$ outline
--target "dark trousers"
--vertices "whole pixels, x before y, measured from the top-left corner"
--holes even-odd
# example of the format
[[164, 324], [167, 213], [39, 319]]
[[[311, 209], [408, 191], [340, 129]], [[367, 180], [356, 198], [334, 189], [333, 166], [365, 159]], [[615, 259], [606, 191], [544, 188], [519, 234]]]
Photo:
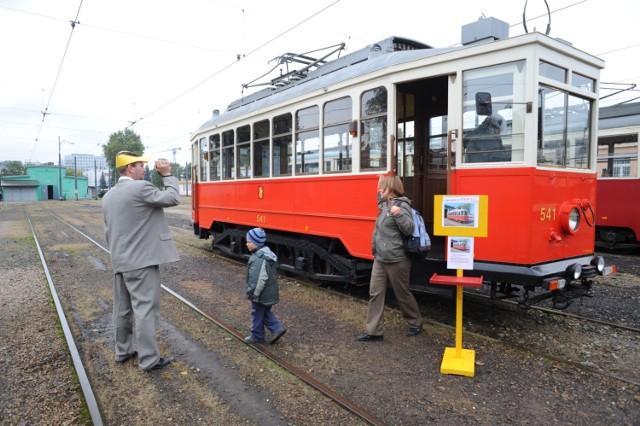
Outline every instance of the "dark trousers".
[[283, 327], [271, 310], [273, 306], [267, 306], [252, 301], [251, 309], [252, 329], [252, 336], [257, 339], [262, 340], [265, 338], [265, 326], [268, 330], [272, 334]]

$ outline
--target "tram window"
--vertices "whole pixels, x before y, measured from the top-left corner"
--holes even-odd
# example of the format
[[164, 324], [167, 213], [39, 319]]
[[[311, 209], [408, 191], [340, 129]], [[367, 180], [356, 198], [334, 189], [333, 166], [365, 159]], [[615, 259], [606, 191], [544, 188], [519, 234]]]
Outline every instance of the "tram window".
[[209, 135], [209, 176], [211, 181], [216, 181], [220, 180], [220, 169], [221, 165], [220, 158], [220, 134]]
[[292, 116], [290, 113], [274, 117], [273, 122], [273, 176], [286, 176], [292, 174]]
[[269, 160], [270, 156], [269, 145], [269, 138], [270, 134], [269, 127], [269, 120], [265, 120], [254, 123], [253, 127], [254, 131], [253, 148], [253, 173], [254, 177], [268, 177], [270, 173]]
[[590, 155], [589, 150], [591, 107], [592, 101], [570, 94], [558, 89], [541, 86], [539, 91], [540, 99], [540, 110], [538, 115], [540, 132], [538, 146], [538, 164], [543, 166], [575, 168], [585, 169], [590, 167], [589, 162]]
[[385, 87], [379, 87], [363, 93], [361, 99], [361, 116], [360, 118], [363, 130], [360, 139], [360, 169], [363, 171], [382, 170], [386, 170], [387, 154], [387, 91]]
[[352, 170], [352, 155], [353, 151], [351, 139], [349, 132], [349, 124], [352, 118], [352, 101], [350, 97], [346, 97], [332, 101], [326, 103], [324, 107], [323, 151], [324, 172], [347, 172]]
[[591, 78], [584, 76], [574, 72], [572, 75], [572, 86], [585, 90], [589, 92], [594, 92], [595, 84], [595, 80]]
[[230, 130], [222, 133], [222, 179], [225, 180], [233, 179], [234, 177], [235, 154], [234, 149], [234, 130]]
[[[525, 89], [525, 60], [511, 63], [504, 64], [473, 70], [465, 71], [463, 75], [464, 80], [463, 97], [464, 106], [463, 117], [463, 163], [524, 161], [524, 119], [526, 114]], [[490, 98], [490, 113], [487, 109], [487, 115], [481, 115], [476, 107], [476, 98], [479, 92], [482, 98]]]
[[636, 177], [638, 174], [638, 133], [631, 134], [623, 134], [611, 136], [598, 137], [598, 150], [597, 167], [598, 177], [603, 178]]
[[429, 135], [428, 158], [428, 168], [434, 170], [446, 170], [446, 166], [448, 145], [447, 146], [448, 116], [430, 117], [428, 131]]
[[415, 113], [415, 96], [409, 93], [399, 92], [397, 98], [398, 120], [396, 132], [397, 161], [396, 168], [398, 175], [402, 177], [407, 177], [414, 176], [415, 136], [415, 123], [414, 119]]
[[541, 76], [549, 78], [559, 82], [566, 83], [567, 70], [563, 68], [551, 64], [540, 60], [539, 69], [539, 73]]
[[209, 158], [209, 152], [207, 144], [207, 139], [203, 137], [200, 140], [200, 166], [201, 164], [200, 173], [200, 180], [204, 182], [204, 181], [208, 181], [207, 163]]
[[237, 170], [236, 174], [237, 178], [251, 178], [251, 149], [250, 136], [251, 134], [250, 125], [246, 125], [236, 129], [237, 133]]
[[319, 106], [313, 106], [296, 112], [296, 155], [295, 164], [296, 174], [319, 174], [319, 154], [320, 150], [319, 131]]

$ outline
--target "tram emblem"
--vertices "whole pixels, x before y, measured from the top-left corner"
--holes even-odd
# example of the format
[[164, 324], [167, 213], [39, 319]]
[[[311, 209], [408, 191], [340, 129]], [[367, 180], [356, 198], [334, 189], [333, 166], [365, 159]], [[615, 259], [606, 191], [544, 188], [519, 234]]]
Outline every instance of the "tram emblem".
[[264, 191], [263, 186], [259, 186], [258, 189], [258, 197], [259, 199], [263, 199], [264, 195]]

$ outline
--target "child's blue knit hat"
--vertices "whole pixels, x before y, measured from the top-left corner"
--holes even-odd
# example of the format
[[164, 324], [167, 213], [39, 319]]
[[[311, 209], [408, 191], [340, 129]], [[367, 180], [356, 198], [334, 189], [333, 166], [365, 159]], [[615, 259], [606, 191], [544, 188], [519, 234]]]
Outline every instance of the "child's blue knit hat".
[[265, 231], [261, 228], [252, 228], [246, 235], [247, 240], [250, 241], [257, 246], [262, 246], [265, 244], [266, 240], [266, 235]]

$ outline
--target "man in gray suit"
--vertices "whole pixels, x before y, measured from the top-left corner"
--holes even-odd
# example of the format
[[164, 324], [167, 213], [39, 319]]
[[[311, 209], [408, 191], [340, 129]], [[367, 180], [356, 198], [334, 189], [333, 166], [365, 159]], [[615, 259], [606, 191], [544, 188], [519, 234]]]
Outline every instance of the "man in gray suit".
[[[164, 208], [178, 205], [180, 201], [177, 178], [171, 176], [169, 161], [159, 159], [155, 164], [155, 169], [163, 177], [164, 189], [159, 189], [144, 179], [145, 169], [144, 164], [150, 159], [125, 151], [116, 154], [116, 167], [120, 175], [117, 185], [107, 192], [102, 200], [106, 237], [109, 247], [114, 278], [113, 291], [113, 318], [115, 333], [115, 358], [117, 362], [123, 362], [137, 355], [139, 367], [145, 371], [160, 369], [173, 362], [174, 358], [160, 358], [156, 334], [159, 315], [161, 284], [158, 264], [178, 261], [179, 257], [164, 215]], [[133, 318], [135, 318], [135, 340], [133, 334]], [[137, 341], [137, 352], [133, 346]]]

